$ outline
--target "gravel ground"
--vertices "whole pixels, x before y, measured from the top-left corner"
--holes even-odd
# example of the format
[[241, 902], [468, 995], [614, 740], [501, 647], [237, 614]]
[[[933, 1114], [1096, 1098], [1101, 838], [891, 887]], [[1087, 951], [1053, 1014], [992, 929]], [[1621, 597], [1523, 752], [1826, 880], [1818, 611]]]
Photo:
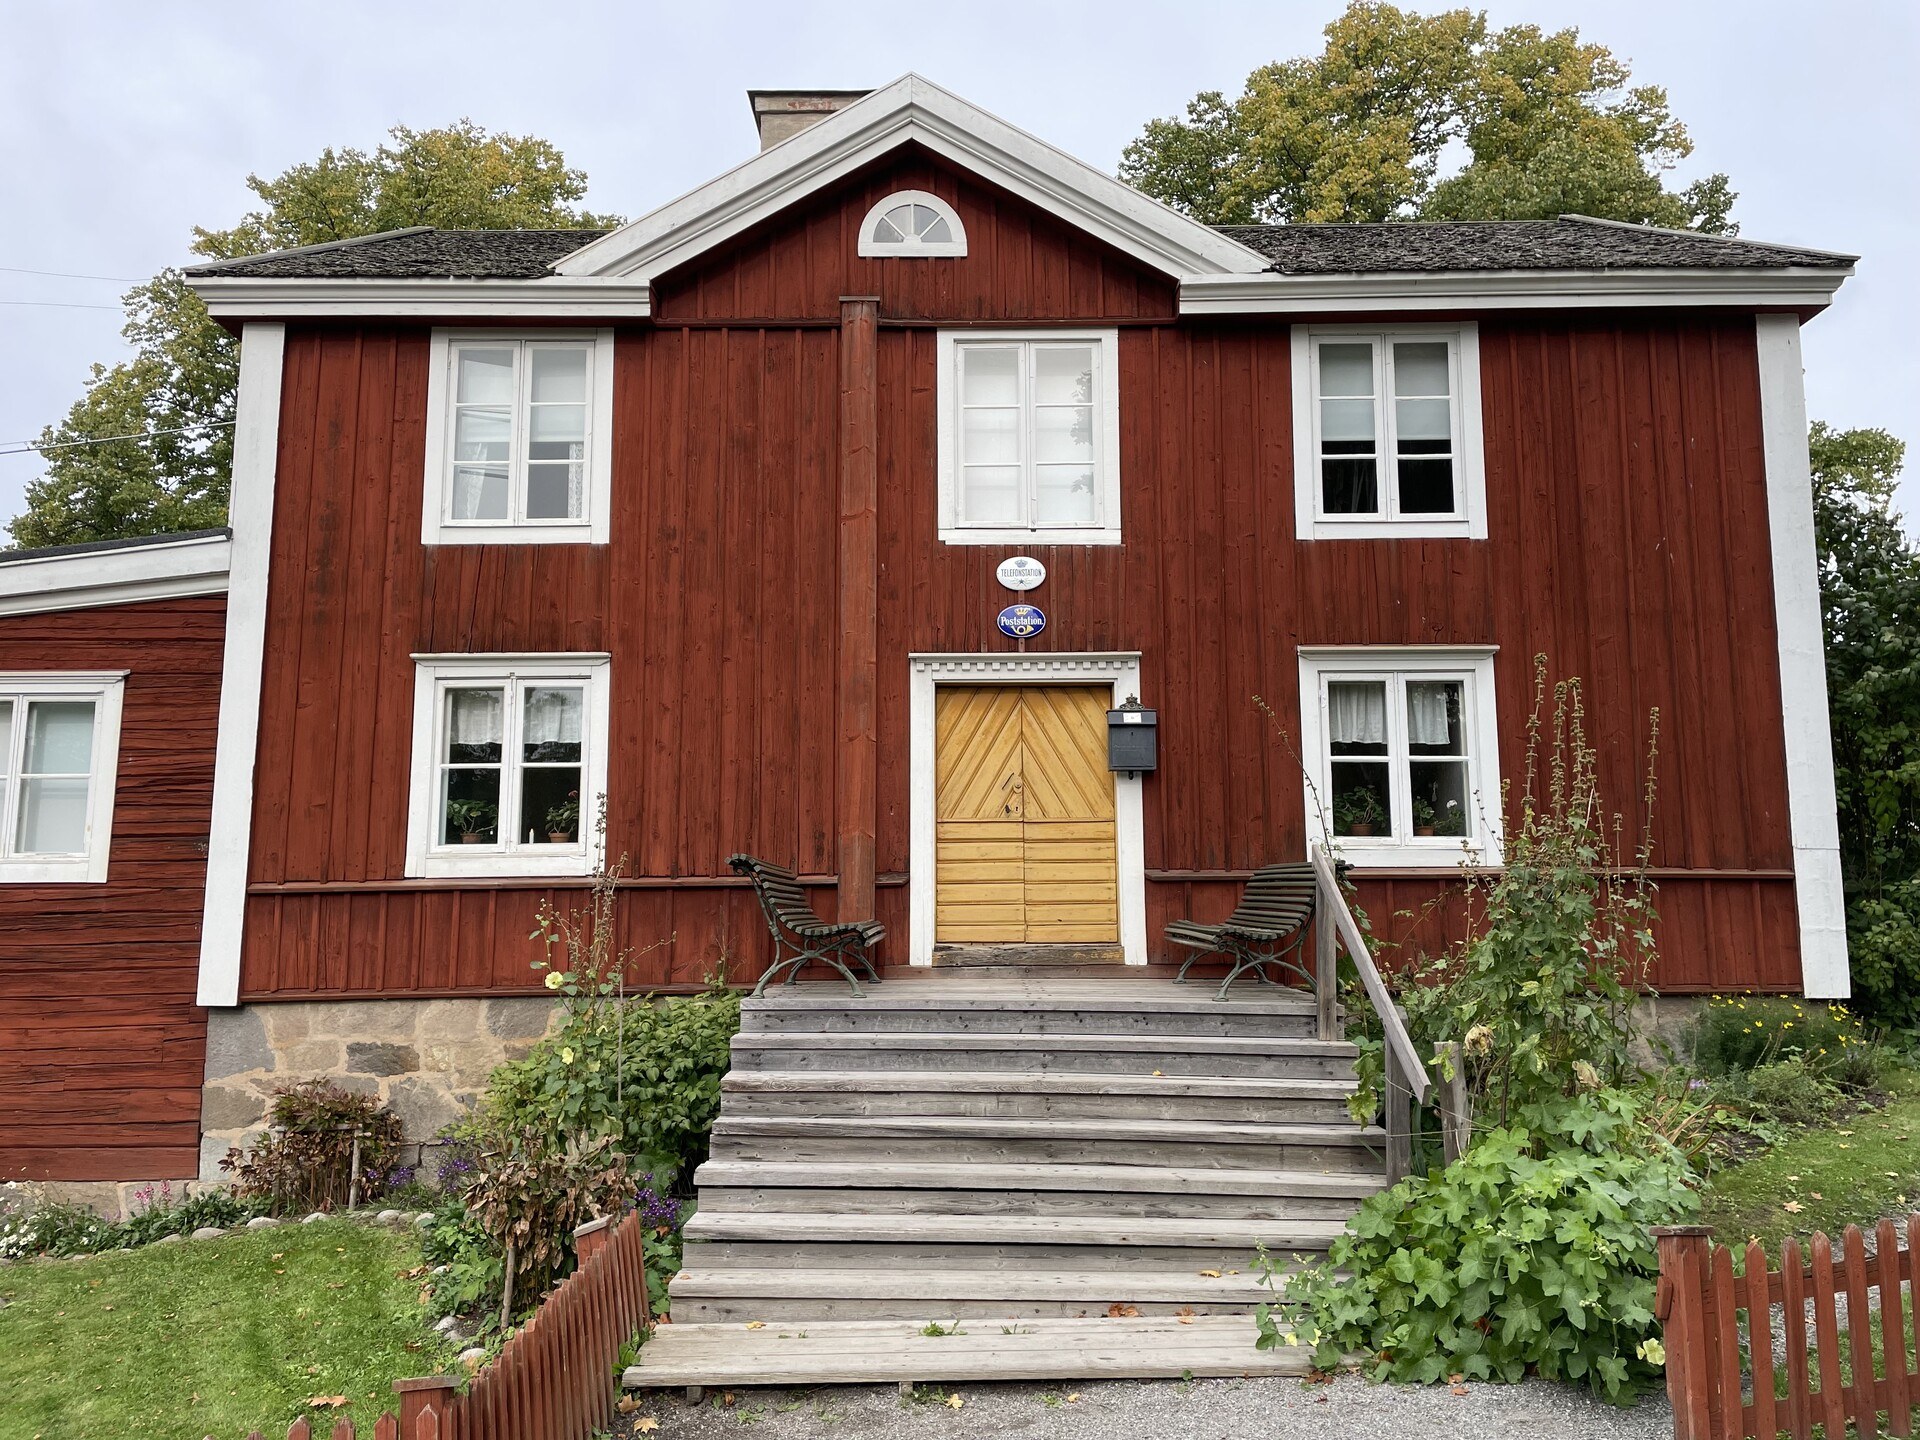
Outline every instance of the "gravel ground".
[[[1401, 1440], [1560, 1440], [1564, 1437], [1593, 1437], [1597, 1440], [1670, 1440], [1673, 1421], [1664, 1397], [1650, 1398], [1629, 1411], [1606, 1405], [1584, 1392], [1536, 1381], [1517, 1386], [1413, 1387], [1378, 1386], [1348, 1375], [1322, 1385], [1287, 1379], [924, 1387], [909, 1403], [892, 1387], [824, 1387], [814, 1390], [740, 1390], [691, 1408], [676, 1394], [648, 1393], [614, 1431], [619, 1440], [700, 1440], [739, 1435], [743, 1426], [766, 1440], [902, 1440], [914, 1437], [1034, 1436], [1049, 1440], [1107, 1440], [1119, 1436], [1151, 1436], [1179, 1440]], [[951, 1393], [963, 1398], [960, 1409], [943, 1402]], [[641, 1428], [643, 1417], [657, 1421], [657, 1428]]]

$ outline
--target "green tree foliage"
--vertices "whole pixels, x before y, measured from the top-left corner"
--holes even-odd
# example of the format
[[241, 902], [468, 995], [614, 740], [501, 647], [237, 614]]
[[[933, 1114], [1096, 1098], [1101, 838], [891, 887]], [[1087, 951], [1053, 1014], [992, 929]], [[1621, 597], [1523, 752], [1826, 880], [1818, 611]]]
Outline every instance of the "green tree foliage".
[[[47, 472], [27, 487], [27, 508], [9, 527], [15, 544], [37, 546], [168, 532], [224, 524], [231, 462], [231, 434], [238, 369], [238, 346], [187, 288], [179, 271], [168, 270], [124, 296], [128, 317], [123, 333], [135, 351], [131, 360], [94, 367], [85, 392], [61, 423], [43, 430]], [[461, 229], [608, 227], [620, 219], [578, 209], [588, 181], [548, 140], [487, 132], [468, 119], [436, 130], [394, 129], [375, 151], [328, 149], [317, 159], [247, 183], [264, 204], [228, 230], [195, 229], [194, 253], [224, 259], [419, 225]], [[172, 431], [151, 441], [75, 444], [98, 437], [145, 434]]]
[[[1584, 42], [1573, 28], [1549, 33], [1532, 24], [1490, 29], [1484, 13], [1461, 8], [1423, 16], [1377, 0], [1354, 0], [1327, 28], [1324, 51], [1254, 70], [1237, 101], [1209, 91], [1189, 104], [1184, 117], [1153, 120], [1123, 154], [1121, 178], [1207, 223], [1526, 219], [1576, 213], [1633, 222], [1733, 234], [1728, 214], [1735, 195], [1719, 173], [1675, 193], [1661, 179], [1693, 146], [1659, 86], [1629, 86], [1629, 69], [1603, 45]], [[1442, 177], [1439, 170], [1449, 146], [1463, 146], [1469, 160], [1458, 172]]]
[[1848, 936], [1857, 1003], [1873, 1018], [1901, 1025], [1920, 1025], [1920, 548], [1903, 527], [1892, 500], [1904, 459], [1904, 443], [1881, 429], [1838, 430], [1816, 421], [1810, 435], [1817, 548], [1820, 568]]

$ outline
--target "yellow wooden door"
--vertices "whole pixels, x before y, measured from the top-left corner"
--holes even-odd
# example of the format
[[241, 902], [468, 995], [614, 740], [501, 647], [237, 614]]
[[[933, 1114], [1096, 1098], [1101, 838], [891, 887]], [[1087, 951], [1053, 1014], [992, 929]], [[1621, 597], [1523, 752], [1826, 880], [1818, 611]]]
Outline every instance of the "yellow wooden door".
[[941, 687], [936, 698], [936, 940], [945, 943], [1100, 943], [1118, 939], [1114, 786], [1104, 758], [1106, 694], [1090, 687], [996, 687]]

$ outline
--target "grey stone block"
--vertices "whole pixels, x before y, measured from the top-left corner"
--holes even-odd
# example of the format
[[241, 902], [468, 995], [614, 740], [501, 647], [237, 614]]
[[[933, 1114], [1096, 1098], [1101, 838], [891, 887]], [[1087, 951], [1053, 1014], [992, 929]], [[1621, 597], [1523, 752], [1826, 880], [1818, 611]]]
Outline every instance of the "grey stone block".
[[246, 1228], [250, 1230], [257, 1230], [279, 1226], [281, 1222], [276, 1217], [262, 1215], [251, 1218], [246, 1223]]
[[213, 1080], [257, 1070], [274, 1070], [276, 1062], [275, 1053], [268, 1040], [264, 1024], [258, 1011], [251, 1007], [239, 1007], [232, 1009], [214, 1009], [209, 1012], [206, 1057], [206, 1079]]
[[266, 1113], [266, 1101], [253, 1091], [209, 1084], [203, 1091], [201, 1123], [203, 1131], [219, 1131], [240, 1129], [260, 1121]]
[[367, 1043], [349, 1042], [346, 1053], [346, 1067], [349, 1071], [372, 1076], [395, 1076], [417, 1071], [420, 1067], [418, 1051], [412, 1046], [394, 1043]]
[[465, 1108], [443, 1089], [420, 1077], [406, 1076], [392, 1082], [389, 1088], [388, 1107], [401, 1121], [405, 1137], [410, 1140], [426, 1140], [466, 1114]]
[[393, 1224], [401, 1219], [401, 1213], [394, 1209], [387, 1209], [379, 1212], [375, 1218], [377, 1223], [385, 1225]]
[[301, 1224], [308, 1224], [323, 1221], [329, 1218], [324, 1212], [314, 1212], [303, 1218]]
[[522, 1040], [536, 1040], [545, 1034], [549, 1026], [555, 1002], [538, 998], [505, 998], [486, 1001], [485, 1028], [489, 1034], [503, 1039]]
[[184, 1237], [176, 1233], [163, 1236], [151, 1243], [158, 1245], [182, 1243]]
[[195, 1240], [207, 1240], [221, 1237], [227, 1233], [222, 1227], [206, 1226], [197, 1229], [192, 1232], [191, 1238]]

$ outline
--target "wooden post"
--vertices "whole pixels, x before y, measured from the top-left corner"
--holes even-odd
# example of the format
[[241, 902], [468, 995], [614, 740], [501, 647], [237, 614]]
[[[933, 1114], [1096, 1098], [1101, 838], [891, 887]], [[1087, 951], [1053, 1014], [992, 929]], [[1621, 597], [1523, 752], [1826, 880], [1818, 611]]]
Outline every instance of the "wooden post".
[[1710, 1381], [1704, 1300], [1711, 1230], [1701, 1226], [1660, 1226], [1653, 1229], [1659, 1255], [1660, 1275], [1655, 1314], [1662, 1323], [1668, 1392], [1673, 1409], [1675, 1440], [1711, 1440]]
[[577, 1227], [574, 1232], [576, 1255], [579, 1263], [583, 1265], [595, 1254], [605, 1247], [612, 1237], [613, 1217], [602, 1217]]
[[458, 1382], [451, 1376], [438, 1376], [393, 1381], [393, 1391], [400, 1396], [399, 1433], [401, 1440], [450, 1440], [453, 1409], [457, 1401]]
[[1410, 1084], [1393, 1045], [1383, 1046], [1385, 1059], [1384, 1090], [1387, 1183], [1390, 1187], [1408, 1176], [1411, 1170]]
[[1329, 898], [1323, 894], [1314, 922], [1316, 955], [1315, 988], [1317, 1006], [1318, 1038], [1324, 1042], [1345, 1038], [1339, 1033], [1337, 1011], [1338, 995], [1337, 982], [1338, 946], [1335, 923]]
[[1463, 1049], [1459, 1041], [1442, 1041], [1436, 1048], [1435, 1060], [1440, 1071], [1438, 1102], [1442, 1121], [1444, 1162], [1449, 1166], [1462, 1157], [1471, 1142], [1471, 1104], [1467, 1089]]
[[870, 919], [874, 916], [877, 812], [877, 373], [878, 297], [842, 297], [840, 338], [841, 384], [838, 549], [838, 703], [837, 750], [838, 868], [837, 915], [840, 920]]

